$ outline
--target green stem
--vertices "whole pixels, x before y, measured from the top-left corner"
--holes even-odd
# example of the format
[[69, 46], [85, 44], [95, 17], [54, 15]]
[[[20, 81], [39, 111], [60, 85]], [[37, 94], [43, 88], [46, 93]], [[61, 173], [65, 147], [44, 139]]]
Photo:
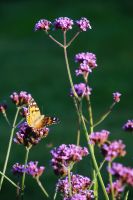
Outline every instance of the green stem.
[[42, 184], [39, 179], [40, 178], [36, 178], [36, 180], [40, 188], [47, 198], [49, 198], [49, 196]]
[[3, 174], [0, 181], [0, 190], [1, 190], [4, 179], [4, 176], [6, 171], [9, 158], [12, 144], [13, 137], [15, 129], [15, 126], [17, 119], [20, 109], [20, 107], [17, 107], [17, 109], [14, 120], [13, 125], [11, 131], [9, 142], [7, 151], [5, 160], [3, 170], [2, 172]]
[[113, 102], [113, 103], [110, 107], [108, 111], [102, 115], [102, 117], [95, 123], [93, 127], [95, 127], [105, 120], [106, 117], [107, 119], [107, 117], [111, 112], [116, 103], [117, 102]]
[[63, 44], [62, 44], [58, 41], [51, 35], [47, 32], [49, 31], [45, 31], [45, 32], [48, 36], [50, 39], [51, 39], [57, 44], [61, 47], [63, 48]]
[[125, 196], [124, 200], [128, 200], [129, 192], [130, 191], [127, 191]]
[[30, 148], [26, 148], [26, 151], [24, 165], [24, 172], [22, 177], [21, 188], [21, 196], [23, 200], [25, 186], [25, 182], [26, 172], [25, 170], [27, 165], [29, 153]]
[[77, 38], [81, 31], [78, 31], [71, 40], [70, 40], [66, 46], [69, 47], [73, 41]]
[[71, 169], [72, 168], [68, 167], [68, 175], [69, 189], [69, 197], [73, 196], [72, 195], [72, 191], [71, 178]]
[[4, 179], [6, 179], [15, 187], [19, 189], [21, 188], [9, 178], [4, 174], [0, 171], [0, 174], [6, 178]]
[[3, 111], [3, 115], [5, 119], [9, 126], [11, 125], [8, 118], [5, 111], [4, 113]]
[[[113, 174], [109, 173], [109, 179], [111, 191], [111, 194], [112, 200], [115, 200], [114, 192], [113, 185], [112, 175]], [[111, 168], [111, 162], [108, 162], [108, 167]]]
[[109, 200], [108, 194], [107, 194], [106, 190], [102, 177], [100, 173], [96, 159], [94, 153], [93, 146], [90, 142], [88, 133], [84, 119], [84, 118], [81, 112], [80, 113], [81, 119], [85, 135], [88, 145], [88, 147], [90, 151], [91, 158], [94, 166], [94, 168], [96, 171], [96, 172], [98, 175], [99, 180], [104, 194], [106, 200]]

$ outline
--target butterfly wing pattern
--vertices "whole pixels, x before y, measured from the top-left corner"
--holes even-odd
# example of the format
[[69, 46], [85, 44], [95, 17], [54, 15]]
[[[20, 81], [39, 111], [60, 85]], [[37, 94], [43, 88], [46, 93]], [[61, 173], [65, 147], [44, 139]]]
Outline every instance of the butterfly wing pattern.
[[28, 108], [27, 117], [26, 115], [26, 120], [28, 125], [35, 130], [41, 129], [47, 126], [58, 123], [59, 122], [58, 118], [54, 117], [49, 117], [42, 115], [41, 114], [40, 110], [33, 98], [32, 98], [29, 104]]

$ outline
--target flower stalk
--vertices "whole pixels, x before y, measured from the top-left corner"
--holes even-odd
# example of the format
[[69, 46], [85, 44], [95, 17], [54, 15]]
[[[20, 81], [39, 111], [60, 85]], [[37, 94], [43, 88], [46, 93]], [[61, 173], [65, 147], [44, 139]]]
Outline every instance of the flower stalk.
[[36, 178], [37, 183], [40, 188], [47, 198], [49, 198], [49, 196], [47, 192], [39, 179], [39, 178], [40, 177]]

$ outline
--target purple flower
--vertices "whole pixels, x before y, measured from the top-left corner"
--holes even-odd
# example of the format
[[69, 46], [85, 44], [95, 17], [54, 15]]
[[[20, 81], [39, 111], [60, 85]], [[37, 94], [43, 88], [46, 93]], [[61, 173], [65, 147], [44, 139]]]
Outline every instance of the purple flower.
[[[87, 197], [87, 193], [89, 193], [88, 187], [90, 186], [91, 182], [90, 178], [82, 176], [82, 175], [75, 174], [71, 174], [71, 183], [72, 191], [72, 195], [78, 194], [78, 193], [82, 195]], [[62, 194], [63, 194], [64, 197], [67, 198], [69, 197], [69, 191], [70, 189], [68, 177], [63, 178], [65, 179], [59, 179], [58, 183], [57, 184], [57, 190]]]
[[73, 197], [68, 197], [67, 199], [65, 196], [64, 200], [89, 200], [94, 199], [94, 192], [91, 190], [81, 190], [80, 193], [78, 193], [71, 196]]
[[[80, 84], [75, 84], [74, 87], [75, 91], [79, 97], [82, 97], [87, 96], [91, 94], [91, 90], [92, 90], [89, 86], [84, 83], [78, 83]], [[74, 96], [73, 93], [72, 89], [71, 88], [70, 95], [70, 96]]]
[[126, 167], [123, 165], [119, 163], [113, 163], [111, 168], [108, 168], [109, 173], [110, 173], [118, 178], [122, 183], [123, 184], [128, 184], [132, 186], [133, 186], [133, 168], [127, 167]]
[[98, 132], [95, 132], [91, 133], [89, 137], [92, 144], [98, 144], [100, 146], [104, 144], [108, 139], [108, 137], [110, 133], [110, 132], [106, 130], [102, 130]]
[[40, 30], [44, 30], [48, 31], [50, 28], [51, 22], [45, 19], [40, 19], [35, 25], [35, 31]]
[[14, 175], [21, 175], [25, 172], [26, 172], [25, 166], [18, 163], [15, 163], [12, 167], [12, 171]]
[[91, 29], [91, 26], [89, 20], [86, 18], [82, 17], [80, 20], [76, 20], [76, 24], [78, 25], [82, 32], [83, 31], [87, 31], [87, 29]]
[[55, 28], [56, 29], [60, 29], [64, 31], [68, 31], [68, 30], [72, 29], [73, 24], [74, 24], [72, 19], [71, 19], [67, 17], [60, 17], [56, 19], [55, 20], [53, 24]]
[[5, 113], [6, 109], [7, 109], [7, 105], [5, 103], [1, 103], [0, 106], [0, 112]]
[[123, 144], [122, 140], [117, 140], [119, 141], [115, 141], [109, 144], [110, 143], [107, 143], [103, 144], [101, 148], [102, 150], [103, 155], [104, 155], [106, 160], [109, 161], [110, 161], [114, 159], [119, 156], [125, 156], [126, 153], [125, 148], [125, 144]]
[[129, 120], [124, 124], [123, 129], [126, 131], [132, 132], [133, 130], [133, 120]]
[[68, 171], [68, 167], [72, 164], [73, 164], [81, 160], [83, 156], [87, 156], [88, 155], [88, 151], [86, 147], [82, 147], [74, 145], [75, 144], [71, 144], [67, 145], [63, 144], [61, 146], [57, 147], [52, 150], [51, 149], [52, 158], [51, 162], [55, 173], [58, 175], [67, 175]]
[[42, 166], [38, 167], [38, 162], [36, 161], [32, 162], [34, 161], [30, 161], [27, 165], [26, 169], [27, 167], [27, 174], [28, 174], [35, 178], [38, 177], [40, 177], [42, 174], [45, 168], [46, 167]]
[[93, 68], [97, 67], [96, 60], [96, 55], [92, 53], [86, 52], [87, 53], [81, 52], [83, 53], [79, 53], [75, 55], [75, 62], [81, 63], [85, 63], [83, 62], [86, 61], [86, 63], [91, 69], [95, 69]]
[[16, 132], [16, 137], [14, 138], [14, 142], [18, 144], [22, 144], [27, 147], [29, 147], [38, 143], [39, 143], [40, 140], [48, 135], [49, 129], [44, 127], [43, 129], [38, 130], [38, 132], [34, 132], [34, 130], [30, 127], [28, 126], [27, 122], [25, 122], [21, 123], [18, 127], [19, 131], [18, 129], [18, 132]]
[[26, 117], [28, 112], [28, 108], [26, 107], [22, 107], [21, 112], [20, 110], [20, 115], [25, 118]]
[[120, 100], [121, 93], [118, 92], [114, 92], [116, 93], [113, 93], [113, 98], [115, 102], [119, 102]]
[[13, 92], [10, 96], [10, 97], [12, 101], [12, 102], [16, 104], [16, 106], [20, 106], [27, 105], [30, 101], [32, 98], [31, 94], [26, 93], [28, 92], [22, 91], [19, 93]]
[[[120, 180], [116, 180], [116, 181], [112, 183], [112, 186], [115, 198], [121, 199], [120, 198], [120, 196], [122, 192], [123, 192], [125, 187], [124, 186]], [[111, 187], [109, 183], [106, 188], [106, 190], [108, 194], [111, 194]]]
[[91, 68], [89, 66], [87, 61], [85, 59], [81, 64], [80, 62], [80, 66], [76, 71], [75, 69], [76, 75], [76, 76], [83, 75], [86, 77], [87, 77], [90, 72], [92, 72]]

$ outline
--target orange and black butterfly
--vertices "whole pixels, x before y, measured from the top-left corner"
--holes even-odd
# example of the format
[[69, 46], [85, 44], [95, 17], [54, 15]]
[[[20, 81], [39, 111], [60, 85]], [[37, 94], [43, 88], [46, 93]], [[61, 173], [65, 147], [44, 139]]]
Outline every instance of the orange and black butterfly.
[[28, 109], [26, 117], [27, 124], [32, 128], [36, 130], [39, 129], [41, 129], [47, 126], [58, 123], [59, 121], [59, 119], [55, 117], [48, 117], [44, 115], [41, 115], [40, 109], [39, 108], [33, 98], [30, 101], [28, 108]]

